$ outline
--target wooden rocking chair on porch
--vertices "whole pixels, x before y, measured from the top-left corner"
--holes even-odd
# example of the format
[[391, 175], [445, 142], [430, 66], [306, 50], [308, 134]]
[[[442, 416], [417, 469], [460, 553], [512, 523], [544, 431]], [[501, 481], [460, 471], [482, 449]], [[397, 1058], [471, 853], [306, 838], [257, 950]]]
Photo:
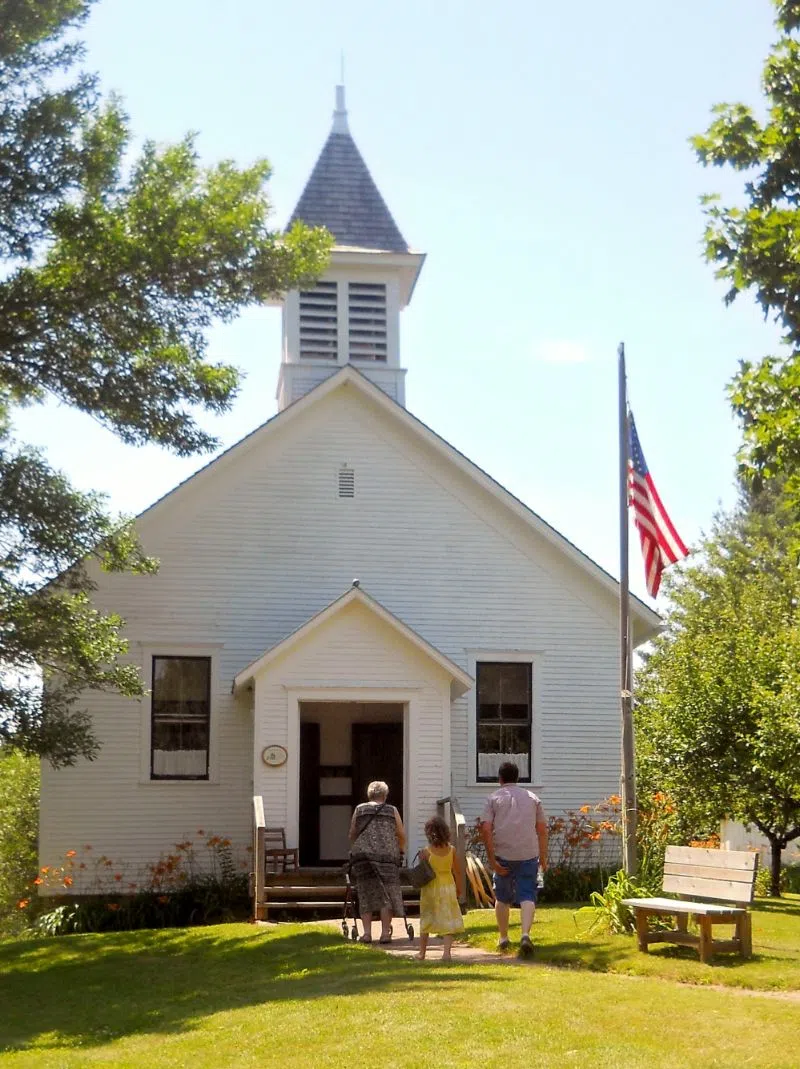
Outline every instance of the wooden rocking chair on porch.
[[298, 848], [287, 848], [284, 828], [264, 828], [265, 856], [265, 874], [281, 874], [292, 871], [296, 871], [299, 867]]

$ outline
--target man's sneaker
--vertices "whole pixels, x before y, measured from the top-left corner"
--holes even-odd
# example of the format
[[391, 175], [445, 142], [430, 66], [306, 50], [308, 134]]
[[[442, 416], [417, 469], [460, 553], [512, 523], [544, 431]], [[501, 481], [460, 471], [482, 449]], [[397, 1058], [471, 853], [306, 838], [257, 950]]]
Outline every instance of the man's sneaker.
[[507, 952], [509, 948], [509, 942], [508, 938], [499, 939], [497, 946], [497, 950], [502, 953]]
[[523, 935], [520, 941], [520, 944], [518, 952], [518, 957], [522, 959], [529, 959], [533, 957], [534, 953], [533, 945], [529, 935]]

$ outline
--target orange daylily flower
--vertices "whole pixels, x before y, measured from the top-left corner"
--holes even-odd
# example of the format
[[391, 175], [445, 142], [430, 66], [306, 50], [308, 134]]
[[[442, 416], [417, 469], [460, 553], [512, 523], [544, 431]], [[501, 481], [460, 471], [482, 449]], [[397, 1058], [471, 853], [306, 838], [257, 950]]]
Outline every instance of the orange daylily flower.
[[18, 901], [17, 905], [19, 909], [25, 909], [29, 904], [30, 899], [22, 899]]
[[72, 886], [73, 882], [73, 878], [68, 875], [64, 877], [63, 884], [66, 887]]
[[73, 849], [66, 852], [65, 856], [68, 858], [72, 858], [72, 857], [76, 856], [77, 851]]

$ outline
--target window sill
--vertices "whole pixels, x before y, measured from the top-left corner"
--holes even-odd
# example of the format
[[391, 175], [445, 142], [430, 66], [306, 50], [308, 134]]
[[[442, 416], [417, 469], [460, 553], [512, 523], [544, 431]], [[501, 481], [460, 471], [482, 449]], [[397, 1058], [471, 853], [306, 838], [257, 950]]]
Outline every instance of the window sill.
[[138, 782], [140, 786], [180, 786], [187, 787], [192, 786], [199, 787], [220, 786], [220, 781], [218, 777], [211, 777], [207, 779], [155, 779], [141, 777]]
[[[479, 781], [474, 779], [465, 783], [466, 788], [476, 788], [488, 791], [490, 793], [500, 787], [499, 780], [491, 781]], [[532, 790], [538, 794], [540, 790], [546, 789], [543, 784], [523, 782], [520, 781], [517, 785], [523, 788]]]

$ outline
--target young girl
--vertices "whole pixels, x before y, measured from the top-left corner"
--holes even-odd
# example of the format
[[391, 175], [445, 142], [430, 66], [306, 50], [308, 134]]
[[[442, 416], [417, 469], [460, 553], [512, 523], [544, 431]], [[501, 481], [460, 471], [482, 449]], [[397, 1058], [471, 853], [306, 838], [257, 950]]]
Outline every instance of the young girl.
[[463, 892], [463, 876], [456, 861], [455, 850], [450, 843], [450, 831], [446, 822], [437, 816], [427, 821], [424, 829], [429, 845], [422, 853], [429, 861], [435, 872], [435, 879], [423, 887], [420, 894], [420, 950], [417, 959], [425, 960], [429, 935], [433, 933], [443, 936], [444, 944], [442, 961], [450, 961], [454, 935], [464, 929], [458, 898]]

